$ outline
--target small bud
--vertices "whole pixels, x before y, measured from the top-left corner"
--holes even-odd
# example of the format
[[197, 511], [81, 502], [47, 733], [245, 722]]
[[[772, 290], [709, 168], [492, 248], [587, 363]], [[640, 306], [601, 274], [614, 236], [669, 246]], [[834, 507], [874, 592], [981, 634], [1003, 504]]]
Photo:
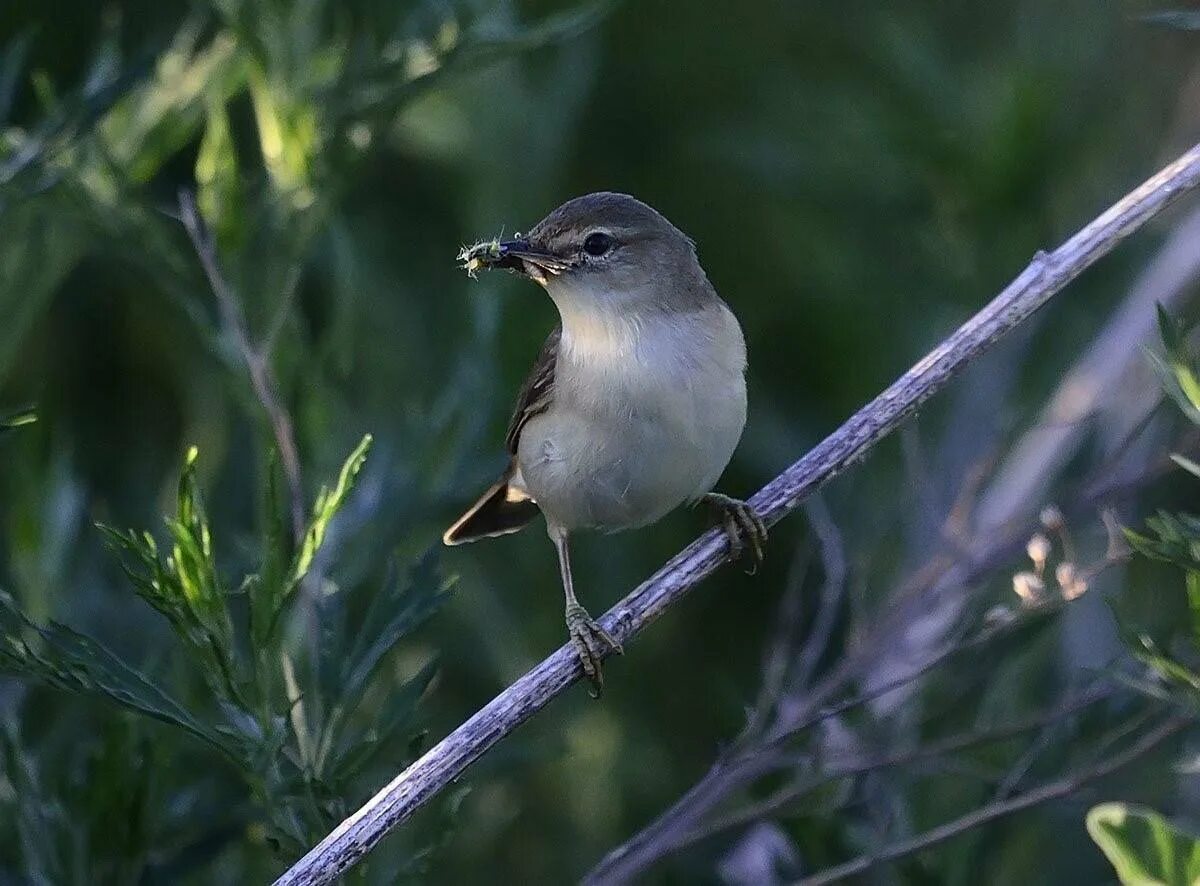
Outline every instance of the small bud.
[[1060, 531], [1065, 524], [1065, 520], [1061, 511], [1057, 506], [1049, 505], [1042, 509], [1039, 516], [1041, 524], [1048, 530], [1054, 532]]
[[1044, 584], [1041, 578], [1034, 572], [1021, 572], [1014, 575], [1012, 580], [1014, 591], [1024, 604], [1029, 605], [1036, 603], [1044, 589]]
[[1002, 604], [997, 604], [989, 609], [985, 614], [983, 620], [985, 625], [991, 627], [996, 627], [1009, 623], [1015, 618], [1015, 614], [1011, 608]]
[[1063, 598], [1068, 601], [1076, 599], [1087, 590], [1087, 582], [1083, 577], [1077, 574], [1074, 563], [1068, 561], [1063, 561], [1056, 567], [1055, 577], [1062, 593]]
[[1051, 543], [1047, 537], [1040, 533], [1036, 533], [1029, 540], [1026, 547], [1026, 551], [1038, 574], [1042, 573], [1047, 559], [1051, 551]]

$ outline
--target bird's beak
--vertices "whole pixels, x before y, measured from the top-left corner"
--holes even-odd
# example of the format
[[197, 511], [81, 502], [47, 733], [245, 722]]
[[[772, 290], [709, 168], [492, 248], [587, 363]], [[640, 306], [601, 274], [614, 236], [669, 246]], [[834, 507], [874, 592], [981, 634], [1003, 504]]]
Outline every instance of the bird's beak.
[[574, 266], [572, 262], [561, 258], [539, 248], [525, 238], [506, 241], [492, 240], [478, 243], [461, 251], [458, 258], [465, 270], [472, 276], [480, 270], [496, 268], [514, 270], [544, 284], [548, 275], [558, 275]]

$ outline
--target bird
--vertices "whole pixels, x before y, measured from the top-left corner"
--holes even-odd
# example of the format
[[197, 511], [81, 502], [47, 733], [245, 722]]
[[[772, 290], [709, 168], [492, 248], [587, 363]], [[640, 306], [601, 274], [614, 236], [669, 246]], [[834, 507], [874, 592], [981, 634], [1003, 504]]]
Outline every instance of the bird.
[[612, 532], [650, 525], [681, 505], [705, 502], [717, 510], [734, 560], [749, 547], [755, 566], [761, 561], [768, 528], [747, 502], [713, 491], [738, 445], [747, 419], [746, 348], [742, 328], [701, 267], [694, 241], [649, 205], [625, 193], [597, 192], [571, 199], [549, 213], [523, 236], [478, 242], [461, 250], [457, 258], [472, 278], [481, 270], [506, 269], [534, 281], [547, 292], [559, 315], [521, 389], [504, 438], [509, 462], [499, 478], [443, 533], [446, 546], [518, 532], [541, 513], [556, 551], [564, 593], [566, 629], [594, 698], [603, 690], [602, 658], [624, 652], [616, 638], [591, 617], [575, 595], [568, 541], [579, 530]]

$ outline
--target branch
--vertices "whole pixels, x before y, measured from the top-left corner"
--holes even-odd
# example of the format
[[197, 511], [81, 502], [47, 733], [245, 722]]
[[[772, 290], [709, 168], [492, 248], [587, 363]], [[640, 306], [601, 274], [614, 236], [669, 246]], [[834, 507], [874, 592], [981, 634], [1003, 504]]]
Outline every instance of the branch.
[[[289, 488], [289, 506], [294, 542], [299, 545], [305, 533], [304, 501], [299, 456], [292, 420], [282, 402], [276, 381], [265, 354], [269, 352], [280, 321], [274, 322], [263, 350], [256, 348], [251, 341], [240, 305], [232, 288], [221, 272], [216, 253], [216, 246], [199, 215], [194, 198], [190, 191], [183, 189], [179, 192], [180, 218], [196, 252], [215, 296], [224, 329], [233, 339], [247, 367], [256, 396], [268, 416]], [[294, 289], [295, 281], [289, 279], [288, 292]], [[284, 307], [290, 303], [290, 296], [285, 292]]]
[[[886, 682], [830, 704], [824, 702], [851, 682], [863, 656], [868, 656], [878, 643], [866, 642], [859, 652], [844, 661], [800, 702], [783, 711], [769, 729], [758, 735], [742, 734], [727, 753], [718, 758], [709, 771], [651, 823], [603, 857], [582, 880], [585, 886], [636, 881], [660, 857], [692, 842], [690, 837], [701, 826], [697, 824], [731, 795], [746, 788], [757, 779], [782, 767], [786, 743], [800, 734], [909, 685], [954, 658], [978, 650], [1026, 625], [1030, 617], [1040, 617], [1050, 610], [1051, 603], [1020, 618], [994, 624], [965, 639], [947, 643], [925, 663]], [[886, 622], [874, 630], [873, 634], [886, 626]]]
[[671, 847], [672, 851], [700, 842], [725, 831], [746, 826], [781, 813], [798, 800], [831, 782], [868, 773], [876, 770], [900, 766], [949, 755], [982, 744], [999, 742], [1039, 728], [1058, 724], [1083, 709], [1110, 697], [1110, 690], [1100, 687], [1083, 691], [1053, 707], [1034, 715], [986, 730], [973, 730], [934, 741], [926, 745], [835, 765], [781, 788], [770, 796], [702, 827], [685, 836]]
[[[794, 510], [805, 497], [853, 464], [996, 341], [1032, 315], [1077, 276], [1182, 195], [1200, 186], [1200, 148], [1198, 144], [1099, 216], [1052, 253], [1040, 253], [1002, 293], [815, 448], [757, 493], [749, 503], [772, 525]], [[368, 853], [383, 837], [464, 772], [478, 758], [578, 680], [583, 672], [570, 646], [560, 647], [417, 760], [278, 879], [277, 886], [331, 883]], [[693, 542], [606, 614], [600, 623], [624, 643], [682, 599], [690, 589], [725, 562], [728, 544], [722, 531], [710, 530]]]
[[1123, 751], [1089, 768], [1050, 782], [1007, 800], [990, 803], [956, 819], [910, 839], [896, 842], [876, 852], [801, 879], [794, 886], [821, 886], [866, 872], [879, 862], [893, 861], [925, 849], [992, 821], [1046, 802], [1068, 796], [1090, 782], [1111, 774], [1143, 756], [1188, 725], [1188, 718], [1178, 717], [1168, 720]]

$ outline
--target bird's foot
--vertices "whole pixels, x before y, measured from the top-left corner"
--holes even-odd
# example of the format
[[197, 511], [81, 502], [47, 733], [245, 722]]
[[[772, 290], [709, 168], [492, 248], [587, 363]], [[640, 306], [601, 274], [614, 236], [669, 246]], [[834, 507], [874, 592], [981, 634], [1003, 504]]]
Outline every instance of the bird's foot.
[[764, 558], [764, 549], [768, 536], [768, 530], [765, 523], [755, 510], [746, 502], [720, 493], [710, 492], [703, 496], [703, 500], [718, 513], [729, 542], [730, 553], [729, 558], [732, 562], [740, 559], [748, 543], [752, 557], [752, 561], [747, 569], [747, 574], [754, 574]]
[[568, 606], [565, 615], [567, 627], [571, 641], [578, 655], [585, 674], [591, 684], [589, 694], [594, 698], [599, 698], [603, 689], [602, 659], [610, 652], [623, 655], [623, 647], [608, 631], [595, 621], [581, 605], [576, 603]]

